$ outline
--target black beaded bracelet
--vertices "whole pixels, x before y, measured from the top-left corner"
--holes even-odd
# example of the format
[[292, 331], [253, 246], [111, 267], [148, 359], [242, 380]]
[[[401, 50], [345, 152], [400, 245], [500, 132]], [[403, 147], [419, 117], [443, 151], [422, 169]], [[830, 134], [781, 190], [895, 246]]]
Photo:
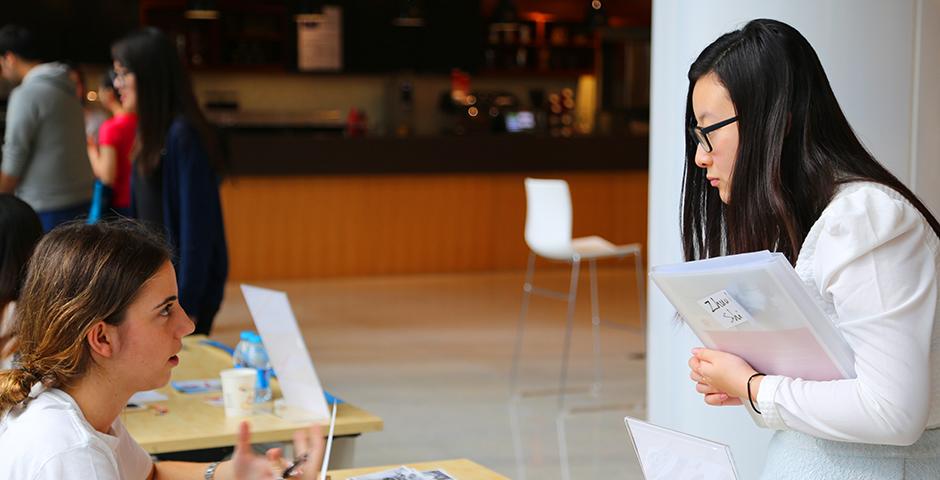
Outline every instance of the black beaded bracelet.
[[755, 377], [762, 376], [767, 376], [762, 373], [756, 373], [751, 375], [747, 381], [747, 385], [748, 397], [750, 404], [753, 410], [758, 414], [762, 415], [755, 405], [751, 391], [751, 382]]

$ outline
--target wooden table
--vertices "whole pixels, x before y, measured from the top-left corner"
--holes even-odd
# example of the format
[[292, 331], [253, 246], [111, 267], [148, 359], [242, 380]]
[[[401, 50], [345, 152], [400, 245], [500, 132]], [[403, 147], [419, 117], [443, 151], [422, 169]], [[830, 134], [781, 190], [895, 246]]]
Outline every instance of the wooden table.
[[[509, 480], [508, 478], [467, 459], [459, 459], [455, 460], [437, 461], [423, 463], [405, 464], [407, 466], [420, 471], [439, 469], [443, 470], [458, 480]], [[346, 480], [351, 477], [397, 468], [401, 465], [391, 465], [387, 466], [334, 470], [329, 471], [330, 480]]]
[[[135, 440], [149, 453], [154, 454], [233, 446], [236, 440], [238, 425], [242, 419], [226, 419], [223, 407], [207, 404], [206, 399], [221, 396], [220, 392], [201, 394], [182, 394], [167, 385], [157, 391], [169, 396], [168, 400], [153, 404], [167, 408], [163, 415], [153, 408], [139, 411], [127, 411], [121, 415], [122, 421]], [[172, 380], [187, 380], [217, 378], [220, 371], [232, 367], [232, 357], [220, 349], [199, 343], [206, 337], [199, 335], [184, 338], [179, 364], [173, 371]], [[289, 442], [294, 431], [310, 424], [283, 419], [271, 413], [260, 412], [245, 419], [251, 424], [252, 443]], [[347, 403], [338, 404], [334, 435], [338, 437], [353, 436], [367, 432], [381, 431], [383, 427], [382, 419], [362, 409]], [[275, 398], [279, 396], [280, 390], [276, 380], [271, 380]], [[320, 423], [328, 426], [328, 419]]]

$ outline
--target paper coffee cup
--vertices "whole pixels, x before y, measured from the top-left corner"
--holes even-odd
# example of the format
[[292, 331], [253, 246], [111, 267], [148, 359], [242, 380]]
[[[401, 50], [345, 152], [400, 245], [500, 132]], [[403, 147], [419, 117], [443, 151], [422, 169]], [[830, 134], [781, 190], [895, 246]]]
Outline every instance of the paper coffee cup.
[[234, 368], [220, 371], [223, 398], [225, 413], [227, 417], [242, 417], [252, 415], [253, 411], [255, 396], [255, 387], [257, 379], [257, 373], [255, 369], [249, 368]]

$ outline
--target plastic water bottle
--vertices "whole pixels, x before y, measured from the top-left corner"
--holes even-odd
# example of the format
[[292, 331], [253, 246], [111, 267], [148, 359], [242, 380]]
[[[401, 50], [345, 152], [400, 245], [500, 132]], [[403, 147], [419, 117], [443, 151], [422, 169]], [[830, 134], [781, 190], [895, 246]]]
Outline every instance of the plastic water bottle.
[[257, 372], [256, 392], [255, 403], [262, 403], [270, 401], [272, 397], [272, 393], [270, 385], [270, 380], [271, 368], [268, 356], [260, 337], [257, 333], [250, 331], [243, 331], [240, 335], [240, 340], [233, 353], [234, 368], [254, 368]]

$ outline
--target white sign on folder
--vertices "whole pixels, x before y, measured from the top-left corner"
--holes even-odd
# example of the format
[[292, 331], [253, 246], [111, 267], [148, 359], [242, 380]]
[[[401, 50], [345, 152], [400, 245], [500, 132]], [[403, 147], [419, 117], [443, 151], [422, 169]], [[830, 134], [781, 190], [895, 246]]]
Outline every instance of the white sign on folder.
[[631, 437], [645, 480], [734, 480], [738, 479], [729, 446], [648, 423], [628, 416], [624, 420]]
[[729, 329], [752, 320], [751, 315], [725, 290], [721, 290], [699, 300], [698, 303], [721, 325], [725, 328]]
[[288, 300], [286, 293], [242, 284], [241, 288], [254, 322], [268, 353], [272, 367], [277, 375], [283, 395], [285, 405], [311, 413], [313, 419], [324, 420], [329, 418], [329, 412], [322, 388]]

